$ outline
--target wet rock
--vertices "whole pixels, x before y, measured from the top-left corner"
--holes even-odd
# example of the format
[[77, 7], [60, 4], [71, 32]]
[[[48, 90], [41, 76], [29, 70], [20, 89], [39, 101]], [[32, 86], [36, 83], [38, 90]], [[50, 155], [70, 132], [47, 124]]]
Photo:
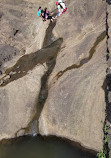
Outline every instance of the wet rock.
[[[56, 64], [54, 69], [49, 79], [49, 86], [48, 97], [45, 104], [40, 117], [39, 122], [40, 133], [43, 135], [54, 135], [64, 137], [79, 143], [83, 146], [97, 151], [103, 149], [103, 138], [104, 136], [103, 129], [105, 117], [105, 107], [106, 105], [105, 100], [105, 96], [103, 86], [106, 74], [106, 61], [104, 53], [106, 52], [106, 44], [105, 33], [103, 39], [97, 42], [100, 36], [105, 30], [106, 3], [101, 0], [96, 2], [96, 0], [92, 1], [87, 0], [83, 1], [74, 0], [73, 2], [69, 1], [68, 0], [67, 7], [71, 9], [65, 13], [58, 18], [57, 23], [53, 31], [56, 38], [62, 36], [64, 40], [61, 51], [57, 57]], [[93, 51], [93, 55], [89, 61], [83, 63], [82, 66], [77, 67], [83, 59], [88, 57], [90, 51]], [[96, 45], [96, 47], [93, 46]]]
[[[43, 23], [42, 19], [39, 17], [37, 17], [37, 12], [39, 5], [38, 1], [35, 1], [35, 0], [31, 2], [18, 0], [19, 1], [14, 0], [2, 1], [0, 0], [0, 4], [2, 9], [2, 11], [0, 14], [0, 29], [1, 27], [0, 34], [0, 39], [1, 43], [0, 48], [0, 56], [1, 54], [0, 60], [0, 64], [2, 59], [2, 66], [4, 70], [5, 71], [8, 67], [13, 65], [19, 58], [21, 56], [25, 54], [31, 53], [36, 51], [42, 48], [43, 43], [45, 35], [46, 28], [48, 27], [48, 23]], [[49, 3], [51, 2], [47, 0], [48, 4]], [[45, 2], [41, 1], [41, 4]]]
[[[6, 138], [11, 138], [15, 136], [15, 135], [20, 129], [25, 128], [27, 127], [28, 123], [29, 123], [36, 112], [36, 104], [39, 93], [41, 86], [41, 78], [42, 76], [45, 72], [45, 68], [41, 65], [42, 66], [37, 66], [25, 76], [20, 79], [19, 79], [8, 84], [7, 86], [0, 88], [0, 140]], [[19, 132], [18, 135], [22, 135], [24, 133]]]
[[26, 130], [22, 129], [18, 131], [16, 135], [18, 137], [23, 136], [25, 132], [25, 131]]
[[[95, 43], [97, 39], [105, 30], [106, 3], [101, 0], [92, 0], [94, 1], [87, 0], [81, 1], [75, 0], [66, 2], [68, 10], [57, 19], [57, 23], [53, 31], [53, 36], [51, 41], [60, 37], [63, 37], [64, 41], [61, 50], [58, 55], [55, 67], [49, 79], [49, 86], [48, 99], [44, 98], [46, 102], [39, 120], [39, 129], [41, 134], [46, 135], [55, 135], [67, 138], [71, 140], [79, 143], [83, 146], [95, 150], [103, 149], [103, 125], [105, 114], [105, 100], [104, 91], [102, 88], [105, 76], [105, 60], [103, 52], [106, 51], [105, 45], [106, 41], [103, 39], [96, 44]], [[1, 7], [3, 10], [4, 15], [0, 22], [0, 26], [6, 26], [1, 28], [2, 35], [0, 35], [2, 47], [10, 46], [12, 50], [12, 47], [20, 53], [14, 52], [15, 56], [18, 55], [18, 59], [23, 54], [23, 50], [25, 50], [25, 55], [36, 51], [42, 48], [46, 32], [49, 22], [43, 23], [41, 19], [36, 15], [39, 4], [45, 7], [51, 7], [48, 9], [54, 9], [55, 4], [55, 0], [46, 0], [44, 4], [44, 0], [39, 1], [31, 0], [29, 3], [28, 0], [6, 0], [4, 1], [0, 0]], [[14, 137], [17, 132], [22, 128], [26, 128], [36, 111], [36, 105], [41, 85], [41, 78], [46, 70], [44, 66], [37, 66], [31, 69], [30, 73], [27, 74], [24, 69], [29, 65], [29, 62], [23, 62], [26, 56], [22, 58], [22, 72], [25, 74], [20, 77], [20, 72], [17, 79], [10, 80], [13, 82], [8, 82], [5, 86], [0, 88], [0, 139]], [[74, 68], [74, 64], [78, 65], [82, 59], [87, 58], [93, 47], [94, 49], [93, 58], [91, 57], [90, 61], [86, 62], [79, 68]], [[2, 62], [3, 65], [7, 60], [8, 49], [7, 50]], [[10, 55], [9, 58], [11, 64], [13, 64], [12, 57], [16, 63], [15, 57]], [[40, 59], [45, 55], [47, 56], [47, 53], [44, 54], [44, 49], [42, 49]], [[45, 95], [43, 90], [42, 98], [43, 100]], [[50, 54], [54, 54], [49, 47]], [[63, 75], [55, 76], [59, 73]], [[22, 134], [23, 130], [17, 135]], [[35, 58], [32, 58], [35, 63]], [[30, 65], [32, 62], [30, 59]], [[10, 76], [14, 76], [12, 73]], [[1, 54], [3, 55], [3, 50]], [[34, 132], [35, 134], [35, 127]]]
[[[101, 0], [97, 2], [96, 0], [94, 1], [90, 1], [89, 3], [89, 0], [81, 1], [74, 0], [73, 2], [67, 2], [67, 7], [71, 9], [58, 18], [57, 23], [54, 29], [53, 28], [53, 33], [55, 36], [56, 37], [63, 37], [64, 43], [63, 42], [63, 47], [57, 58], [57, 63], [56, 65], [49, 81], [50, 83], [50, 81], [58, 72], [63, 71], [68, 67], [74, 64], [79, 64], [81, 60], [88, 56], [91, 49], [93, 47], [96, 40], [102, 32], [106, 30], [105, 26], [106, 10], [106, 3]], [[89, 12], [91, 12], [90, 16], [89, 13]]]

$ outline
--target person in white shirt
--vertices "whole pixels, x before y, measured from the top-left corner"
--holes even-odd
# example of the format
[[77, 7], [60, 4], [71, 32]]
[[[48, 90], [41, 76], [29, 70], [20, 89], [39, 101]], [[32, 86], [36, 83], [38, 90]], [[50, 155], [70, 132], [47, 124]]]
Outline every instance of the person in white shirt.
[[67, 9], [64, 2], [62, 1], [64, 0], [58, 0], [58, 2], [56, 2], [56, 4], [58, 8], [59, 13], [58, 13], [56, 17], [60, 16], [61, 14], [67, 10]]

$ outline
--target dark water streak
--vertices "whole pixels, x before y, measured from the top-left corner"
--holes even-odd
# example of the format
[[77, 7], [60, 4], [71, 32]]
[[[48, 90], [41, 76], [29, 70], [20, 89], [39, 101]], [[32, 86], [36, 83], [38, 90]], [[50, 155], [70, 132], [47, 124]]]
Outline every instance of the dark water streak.
[[[38, 158], [36, 157], [43, 158], [94, 158], [97, 156], [96, 155], [95, 151], [90, 150], [83, 148], [80, 144], [75, 142], [76, 143], [71, 144], [71, 141], [69, 140], [64, 139], [55, 137], [42, 137], [38, 135], [35, 137], [27, 136], [16, 138], [17, 139], [6, 140], [6, 143], [1, 143], [0, 148], [0, 158]], [[56, 63], [56, 58], [61, 46], [63, 39], [61, 38], [55, 41], [51, 44], [52, 40], [52, 39], [49, 38], [54, 36], [51, 34], [52, 30], [55, 25], [55, 22], [54, 24], [50, 24], [46, 32], [46, 36], [44, 42], [43, 47], [44, 48], [34, 53], [26, 55], [19, 59], [17, 63], [11, 68], [6, 71], [6, 75], [9, 75], [11, 71], [12, 72], [16, 72], [16, 74], [11, 76], [10, 79], [5, 81], [2, 86], [4, 86], [10, 82], [11, 82], [20, 78], [27, 74], [28, 71], [33, 69], [37, 64], [42, 64], [46, 62], [48, 69], [46, 73], [44, 75], [41, 80], [41, 88], [37, 102], [37, 112], [36, 114], [29, 124], [27, 128], [27, 130], [36, 119], [38, 123], [38, 121], [42, 110], [48, 95], [48, 87], [47, 82], [50, 75]], [[76, 67], [78, 68], [92, 58], [93, 54], [94, 53], [90, 53], [89, 58], [86, 58], [81, 61], [79, 66]], [[95, 42], [94, 46], [90, 51], [90, 52], [95, 51], [95, 49], [99, 42]], [[68, 67], [62, 74], [68, 70], [73, 67]], [[103, 33], [100, 37], [104, 37], [104, 31]], [[20, 72], [22, 73], [17, 73]]]
[[[50, 57], [46, 60], [47, 70], [43, 76], [42, 75], [41, 82], [41, 86], [38, 98], [37, 97], [36, 108], [37, 109], [35, 114], [33, 118], [28, 125], [26, 129], [26, 133], [30, 131], [32, 127], [36, 129], [37, 133], [39, 133], [39, 118], [43, 108], [46, 100], [48, 96], [48, 83], [47, 85], [48, 79], [54, 68], [56, 63], [56, 58], [59, 51], [61, 47], [62, 41], [63, 43], [63, 38], [59, 38], [58, 40], [54, 41], [53, 40], [53, 36], [52, 31], [56, 24], [56, 20], [54, 23], [50, 22], [50, 23], [46, 31], [46, 34], [44, 39], [43, 46], [44, 49], [51, 46], [51, 45], [55, 43], [55, 48], [51, 49], [53, 56], [48, 56]], [[37, 130], [33, 125], [36, 120], [37, 122]]]
[[[1, 78], [0, 82], [2, 80], [3, 80], [3, 84], [0, 86], [4, 86], [11, 82], [20, 78], [21, 78], [27, 74], [29, 70], [31, 70], [38, 64], [42, 64], [46, 62], [52, 58], [56, 57], [58, 51], [63, 40], [62, 38], [59, 38], [50, 45], [36, 52], [29, 54], [25, 55], [18, 60], [16, 64], [12, 67], [6, 70], [5, 75], [6, 73], [5, 77]], [[8, 74], [10, 77], [10, 78], [6, 80], [4, 79]], [[11, 72], [15, 72], [15, 74], [12, 74], [11, 76]]]
[[90, 50], [89, 52], [89, 56], [81, 60], [79, 65], [77, 65], [75, 64], [68, 67], [64, 70], [59, 72], [56, 76], [57, 79], [61, 77], [64, 73], [72, 69], [80, 68], [81, 67], [85, 64], [90, 61], [94, 54], [96, 50], [96, 48], [101, 41], [106, 37], [106, 31], [103, 31], [97, 38], [93, 46]]

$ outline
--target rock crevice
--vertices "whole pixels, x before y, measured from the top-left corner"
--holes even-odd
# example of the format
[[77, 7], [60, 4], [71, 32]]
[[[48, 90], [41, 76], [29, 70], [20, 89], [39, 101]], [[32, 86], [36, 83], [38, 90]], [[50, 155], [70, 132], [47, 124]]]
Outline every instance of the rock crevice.
[[105, 1], [107, 2], [106, 5], [106, 33], [107, 37], [106, 46], [107, 44], [106, 59], [107, 63], [106, 78], [105, 82], [106, 84], [105, 90], [106, 98], [106, 113], [105, 126], [109, 127], [108, 128], [108, 141], [106, 145], [106, 155], [110, 157], [111, 157], [111, 45], [110, 47], [111, 41], [111, 22], [110, 18], [111, 14], [111, 1], [109, 0]]

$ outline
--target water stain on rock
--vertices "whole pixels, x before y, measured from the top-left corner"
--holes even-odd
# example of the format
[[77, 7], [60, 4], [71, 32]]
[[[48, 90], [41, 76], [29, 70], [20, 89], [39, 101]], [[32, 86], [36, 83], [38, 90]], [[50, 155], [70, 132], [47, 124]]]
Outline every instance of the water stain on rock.
[[63, 71], [61, 71], [57, 74], [55, 78], [57, 78], [57, 79], [61, 77], [64, 73], [72, 69], [80, 68], [81, 67], [85, 64], [90, 61], [94, 54], [96, 50], [96, 48], [101, 41], [106, 37], [106, 31], [103, 31], [97, 38], [93, 46], [90, 50], [89, 52], [89, 56], [81, 60], [79, 65], [77, 65], [75, 64], [68, 67]]
[[[6, 70], [5, 74], [6, 74], [0, 81], [1, 82], [2, 82], [1, 86], [4, 86], [11, 82], [20, 78], [26, 75], [28, 71], [33, 69], [37, 64], [42, 64], [46, 62], [51, 58], [55, 58], [59, 50], [63, 40], [64, 39], [60, 38], [47, 47], [40, 50], [31, 54], [25, 55], [20, 58], [14, 66]], [[8, 74], [10, 77], [10, 79], [5, 80], [5, 78]]]

